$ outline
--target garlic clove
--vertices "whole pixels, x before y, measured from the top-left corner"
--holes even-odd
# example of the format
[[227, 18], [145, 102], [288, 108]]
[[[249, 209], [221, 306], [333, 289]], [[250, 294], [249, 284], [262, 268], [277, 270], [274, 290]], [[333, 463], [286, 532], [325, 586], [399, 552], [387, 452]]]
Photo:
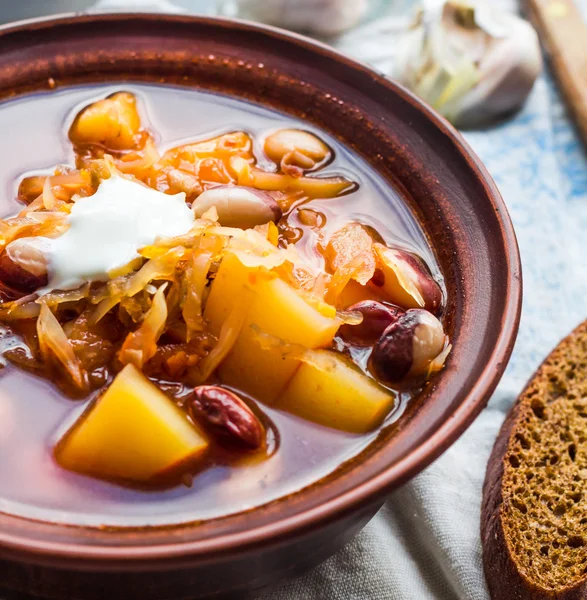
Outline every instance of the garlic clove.
[[320, 35], [329, 36], [340, 34], [356, 25], [364, 15], [368, 6], [368, 0], [237, 0], [238, 12], [239, 17], [251, 19], [286, 28]]
[[536, 33], [529, 23], [515, 15], [509, 14], [482, 0], [467, 2], [462, 0], [442, 1], [426, 0], [411, 27], [400, 36], [394, 68], [391, 75], [426, 101], [459, 127], [474, 127], [486, 124], [522, 107], [542, 67], [540, 47]]
[[277, 202], [267, 192], [244, 186], [220, 186], [205, 191], [196, 198], [191, 206], [196, 218], [200, 218], [208, 211], [214, 207], [217, 213], [219, 223], [224, 226], [246, 229], [265, 224], [271, 221], [276, 222], [281, 218], [282, 212]]
[[[478, 124], [493, 121], [520, 107], [528, 96], [542, 68], [542, 61], [537, 34], [530, 24], [520, 19], [516, 29], [516, 35], [494, 41], [492, 49], [479, 66], [479, 83], [468, 92], [462, 99], [457, 121], [458, 125], [464, 128], [472, 128]], [[479, 112], [483, 106], [482, 120]]]

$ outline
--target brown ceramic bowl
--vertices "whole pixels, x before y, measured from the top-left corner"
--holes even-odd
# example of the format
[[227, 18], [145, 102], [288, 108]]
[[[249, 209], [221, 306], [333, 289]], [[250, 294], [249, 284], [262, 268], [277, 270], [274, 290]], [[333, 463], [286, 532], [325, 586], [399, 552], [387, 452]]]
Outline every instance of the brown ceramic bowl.
[[448, 293], [447, 326], [454, 346], [446, 367], [398, 422], [398, 427], [332, 476], [292, 496], [248, 512], [198, 524], [139, 530], [84, 529], [31, 521], [6, 514], [0, 514], [0, 581], [7, 587], [50, 598], [134, 598], [164, 600], [170, 598], [243, 597], [313, 567], [337, 550], [363, 527], [381, 505], [388, 493], [424, 468], [458, 438], [484, 406], [506, 367], [517, 331], [521, 297], [520, 263], [514, 232], [505, 207], [492, 179], [459, 134], [443, 119], [401, 87], [327, 47], [276, 29], [226, 20], [177, 16], [119, 14], [94, 16], [65, 16], [58, 19], [31, 21], [0, 29], [0, 99], [73, 83], [101, 81], [157, 81], [206, 88], [250, 99], [302, 117], [336, 136], [365, 159], [400, 190], [425, 229], [446, 278]]

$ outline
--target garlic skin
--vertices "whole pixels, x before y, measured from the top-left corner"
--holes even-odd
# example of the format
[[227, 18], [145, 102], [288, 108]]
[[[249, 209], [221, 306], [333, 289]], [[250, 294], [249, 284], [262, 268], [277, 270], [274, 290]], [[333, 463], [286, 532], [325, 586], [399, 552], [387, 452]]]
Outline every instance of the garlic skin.
[[91, 8], [89, 12], [143, 12], [154, 12], [179, 13], [183, 11], [171, 1], [167, 0], [98, 0]]
[[391, 76], [421, 97], [458, 127], [469, 128], [485, 125], [521, 107], [529, 94], [542, 68], [541, 52], [537, 34], [529, 23], [515, 15], [504, 12], [481, 0], [461, 1], [426, 0], [418, 11], [415, 22], [398, 39], [399, 49]]
[[358, 23], [367, 10], [368, 0], [237, 0], [238, 12], [239, 17], [251, 19], [286, 28], [318, 35], [331, 36], [339, 34], [349, 29]]

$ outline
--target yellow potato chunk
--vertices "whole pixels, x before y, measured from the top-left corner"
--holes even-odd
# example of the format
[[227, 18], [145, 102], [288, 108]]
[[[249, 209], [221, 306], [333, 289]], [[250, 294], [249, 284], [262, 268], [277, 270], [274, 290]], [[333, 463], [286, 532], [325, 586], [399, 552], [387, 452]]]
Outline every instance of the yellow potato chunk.
[[382, 296], [377, 288], [370, 284], [362, 285], [354, 280], [350, 280], [336, 299], [336, 306], [340, 309], [345, 309], [354, 304], [367, 300], [381, 300]]
[[383, 388], [362, 373], [344, 357], [333, 352], [324, 350], [309, 352], [307, 357], [276, 402], [275, 407], [285, 410], [303, 418], [325, 426], [353, 433], [366, 433], [380, 425], [394, 405], [395, 397], [393, 393]]
[[[299, 361], [292, 356], [287, 344], [294, 344], [310, 348], [324, 347], [330, 344], [340, 324], [336, 318], [334, 308], [327, 305], [316, 307], [308, 303], [304, 297], [285, 282], [260, 269], [244, 266], [235, 254], [227, 254], [223, 260], [211, 288], [204, 315], [209, 322], [212, 332], [217, 334], [236, 303], [243, 301], [245, 287], [254, 292], [247, 295], [250, 306], [241, 331], [233, 348], [219, 368], [219, 374], [222, 381], [243, 391], [266, 403], [272, 403], [298, 367]], [[280, 341], [288, 343], [281, 347], [266, 348], [268, 344]], [[263, 344], [262, 333], [272, 337]]]
[[265, 348], [259, 337], [259, 332], [269, 334], [272, 338], [307, 348], [316, 348], [329, 346], [340, 324], [334, 313], [330, 316], [326, 316], [315, 307], [309, 304], [304, 297], [282, 280], [277, 278], [269, 280], [260, 279], [255, 287], [255, 294], [247, 318], [235, 345], [221, 366], [219, 372], [221, 378], [225, 383], [235, 386], [265, 403], [272, 403], [294, 373], [300, 361], [292, 355], [288, 346]]
[[75, 144], [100, 144], [112, 150], [127, 150], [135, 147], [135, 139], [141, 128], [140, 117], [137, 110], [135, 97], [131, 94], [126, 92], [121, 92], [94, 103], [82, 110], [75, 120], [70, 129], [69, 134], [70, 140]]
[[[223, 258], [213, 283], [205, 306], [204, 317], [209, 322], [212, 333], [218, 335], [223, 323], [229, 316], [236, 302], [242, 302], [244, 296], [243, 291], [245, 286], [254, 287], [260, 268], [245, 267], [234, 253], [227, 253]], [[251, 298], [250, 294], [246, 296]]]
[[209, 446], [209, 441], [204, 433], [189, 422], [186, 415], [133, 365], [129, 364], [120, 372], [106, 392], [83, 415], [58, 444], [55, 457], [64, 468], [84, 474], [110, 480], [122, 480], [139, 483], [153, 483], [181, 473], [182, 469], [187, 469], [203, 457]]

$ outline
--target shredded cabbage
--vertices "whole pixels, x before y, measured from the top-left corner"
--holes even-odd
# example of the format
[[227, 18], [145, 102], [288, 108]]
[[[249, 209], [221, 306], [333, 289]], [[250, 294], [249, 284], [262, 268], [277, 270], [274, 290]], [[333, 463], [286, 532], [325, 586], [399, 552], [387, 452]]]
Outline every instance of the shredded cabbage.
[[43, 359], [47, 364], [56, 361], [65, 371], [77, 389], [81, 391], [86, 391], [88, 387], [87, 375], [82, 367], [78, 358], [75, 354], [72, 346], [60, 323], [46, 304], [41, 304], [39, 316], [37, 320], [37, 333], [40, 352]]
[[198, 385], [207, 381], [212, 374], [220, 365], [234, 345], [241, 330], [248, 311], [248, 296], [254, 292], [244, 287], [239, 297], [239, 302], [235, 304], [227, 319], [223, 323], [220, 331], [217, 343], [207, 356], [202, 359], [197, 365], [189, 370], [189, 379], [191, 384]]
[[[338, 287], [343, 274], [332, 277], [302, 257], [284, 233], [284, 225], [272, 222], [247, 230], [219, 225], [217, 209], [211, 208], [185, 235], [159, 239], [138, 251], [138, 258], [109, 273], [107, 281], [91, 281], [73, 290], [51, 290], [0, 303], [0, 321], [10, 321], [16, 333], [22, 331], [33, 360], [59, 366], [66, 376], [78, 393], [102, 386], [119, 366], [130, 363], [148, 373], [167, 374], [194, 384], [207, 382], [231, 350], [244, 324], [247, 312], [246, 295], [255, 293], [246, 287], [222, 327], [217, 340], [210, 332], [203, 312], [211, 283], [225, 255], [230, 252], [246, 267], [267, 278], [281, 277], [326, 317], [337, 318], [336, 308], [326, 302], [332, 278]], [[142, 128], [133, 133], [124, 147], [106, 146], [91, 139], [85, 143], [73, 138], [77, 169], [59, 165], [52, 175], [34, 175], [21, 181], [18, 198], [27, 205], [14, 217], [0, 221], [0, 252], [15, 239], [39, 236], [53, 238], [66, 232], [69, 212], [77, 199], [94, 193], [101, 182], [117, 173], [168, 194], [177, 187], [185, 187], [189, 203], [204, 190], [223, 184], [242, 184], [269, 191], [280, 205], [286, 217], [296, 204], [315, 198], [330, 198], [352, 190], [355, 184], [343, 177], [307, 177], [293, 169], [279, 173], [264, 171], [257, 166], [250, 135], [236, 131], [215, 138], [173, 148], [160, 156], [152, 135]], [[341, 313], [340, 322], [356, 320], [356, 315]], [[4, 295], [8, 300], [20, 295], [18, 290]], [[34, 330], [40, 347], [37, 353]]]
[[118, 355], [120, 362], [124, 365], [131, 363], [139, 369], [142, 369], [145, 363], [154, 356], [157, 350], [157, 343], [165, 328], [168, 312], [164, 292], [168, 284], [163, 284], [157, 291], [153, 298], [151, 307], [145, 316], [144, 320], [137, 330], [128, 334], [124, 342]]
[[19, 216], [1, 221], [0, 222], [0, 245], [5, 246], [15, 239], [22, 237], [38, 236], [55, 237], [64, 232], [68, 226], [66, 222], [67, 217], [67, 213], [63, 212], [52, 212], [32, 212], [23, 217]]
[[42, 194], [43, 198], [43, 205], [46, 210], [50, 211], [54, 209], [57, 203], [57, 200], [53, 192], [51, 182], [51, 178], [47, 177], [43, 186], [43, 190]]
[[312, 198], [333, 198], [352, 191], [357, 187], [355, 183], [341, 176], [329, 177], [308, 177], [304, 176], [296, 177], [287, 174], [267, 172], [254, 167], [240, 157], [233, 157], [230, 163], [232, 169], [236, 174], [238, 184], [268, 191], [294, 190], [303, 192]]
[[203, 330], [205, 325], [202, 315], [202, 309], [204, 292], [208, 279], [207, 279], [210, 268], [215, 256], [214, 252], [195, 251], [192, 258], [191, 264], [186, 270], [184, 279], [186, 286], [185, 295], [182, 308], [182, 315], [187, 327], [187, 342], [189, 342], [194, 332]]
[[59, 305], [63, 303], [74, 302], [87, 298], [90, 293], [90, 285], [87, 283], [76, 289], [63, 291], [61, 290], [57, 290], [49, 292], [35, 301], [38, 303], [45, 304], [50, 307]]
[[91, 318], [93, 324], [98, 322], [125, 297], [132, 297], [142, 290], [153, 280], [172, 280], [178, 261], [183, 257], [185, 250], [181, 248], [173, 248], [159, 258], [148, 261], [140, 270], [130, 275], [122, 276], [110, 281], [94, 295], [90, 299], [92, 303], [97, 304], [96, 308]]
[[5, 303], [0, 305], [0, 319], [4, 321], [12, 321], [36, 318], [40, 313], [40, 307], [33, 299], [28, 301], [25, 303], [20, 303], [16, 301]]

